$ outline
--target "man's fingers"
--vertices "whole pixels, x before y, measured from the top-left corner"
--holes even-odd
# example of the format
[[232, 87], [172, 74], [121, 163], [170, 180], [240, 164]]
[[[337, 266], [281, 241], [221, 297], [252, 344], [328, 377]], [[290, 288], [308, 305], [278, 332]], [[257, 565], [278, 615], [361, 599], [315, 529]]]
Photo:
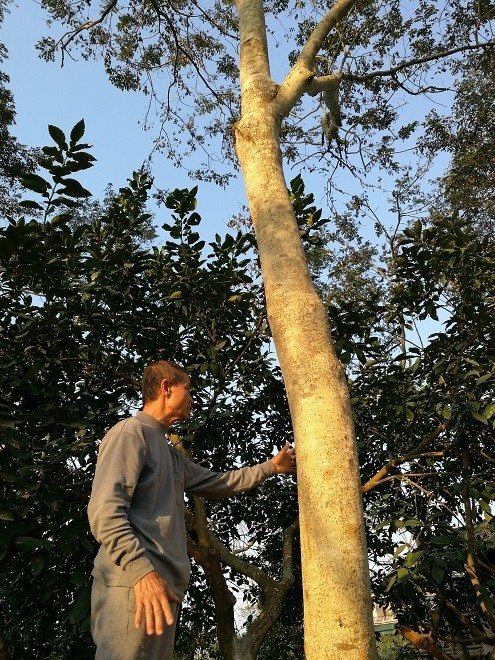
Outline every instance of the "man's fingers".
[[163, 603], [155, 600], [153, 603], [152, 612], [153, 616], [150, 617], [150, 621], [147, 630], [147, 634], [155, 634], [159, 635], [163, 634], [164, 630], [164, 622]]
[[162, 611], [165, 618], [165, 621], [167, 625], [172, 625], [174, 622], [174, 616], [171, 605], [168, 599], [163, 599], [161, 604], [162, 606]]
[[134, 622], [135, 628], [140, 628], [144, 619], [146, 631], [149, 635], [155, 634], [159, 635], [163, 634], [166, 625], [172, 625], [174, 622], [174, 615], [171, 602], [180, 602], [180, 600], [168, 587], [164, 581], [159, 590], [157, 589], [155, 584], [148, 588], [149, 582], [140, 582], [135, 585], [136, 607]]

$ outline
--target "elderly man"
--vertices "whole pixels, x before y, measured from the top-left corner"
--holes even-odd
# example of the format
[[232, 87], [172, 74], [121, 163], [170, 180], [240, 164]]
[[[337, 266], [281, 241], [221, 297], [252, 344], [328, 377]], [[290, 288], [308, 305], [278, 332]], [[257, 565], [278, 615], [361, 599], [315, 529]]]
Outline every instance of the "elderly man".
[[104, 437], [100, 447], [88, 513], [92, 532], [101, 545], [94, 564], [92, 598], [92, 635], [97, 647], [96, 658], [103, 660], [172, 659], [178, 605], [182, 600], [189, 580], [190, 568], [187, 552], [184, 513], [184, 492], [210, 498], [221, 498], [240, 493], [254, 487], [272, 475], [295, 472], [295, 451], [288, 444], [270, 460], [255, 466], [223, 473], [212, 472], [189, 461], [167, 441], [167, 431], [172, 424], [189, 419], [191, 409], [190, 380], [183, 368], [172, 362], [158, 361], [145, 368], [142, 385], [143, 409], [134, 416], [118, 423]]

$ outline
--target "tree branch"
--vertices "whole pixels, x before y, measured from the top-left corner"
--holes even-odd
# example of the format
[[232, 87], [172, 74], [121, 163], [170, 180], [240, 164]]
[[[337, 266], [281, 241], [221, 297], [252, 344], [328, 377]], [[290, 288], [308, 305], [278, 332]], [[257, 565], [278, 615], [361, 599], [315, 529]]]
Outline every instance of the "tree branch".
[[445, 606], [453, 612], [458, 618], [461, 622], [472, 634], [475, 638], [480, 639], [486, 639], [492, 641], [494, 638], [493, 634], [487, 634], [476, 627], [467, 616], [463, 613], [452, 603], [448, 600], [445, 600]]
[[[348, 14], [355, 4], [357, 0], [337, 0], [332, 7], [314, 29], [295, 63], [280, 86], [277, 93], [277, 101], [281, 115], [286, 116], [304, 94], [312, 87], [315, 76], [315, 58], [322, 46], [324, 41], [332, 29]], [[314, 94], [331, 88], [334, 83], [336, 76], [329, 76], [320, 78], [320, 88], [308, 93]]]
[[[203, 74], [199, 66], [192, 55], [181, 45], [174, 22], [170, 18], [167, 13], [162, 10], [158, 4], [157, 0], [150, 0], [150, 2], [156, 12], [159, 19], [162, 18], [166, 21], [167, 25], [171, 32], [175, 43], [176, 51], [182, 54], [192, 66], [199, 77], [214, 97], [220, 102], [217, 92], [211, 86], [206, 78]], [[177, 79], [177, 57], [174, 63], [174, 78]]]
[[[213, 593], [219, 642], [225, 657], [233, 657], [232, 650], [234, 646], [242, 653], [242, 648], [249, 649], [249, 657], [255, 657], [266, 635], [280, 615], [284, 597], [294, 583], [292, 546], [294, 535], [298, 529], [298, 519], [284, 531], [282, 570], [282, 579], [278, 581], [271, 578], [262, 570], [234, 555], [207, 527], [205, 502], [202, 498], [194, 497], [195, 507], [195, 515], [186, 512], [189, 529], [194, 528], [198, 535], [198, 544], [188, 538], [188, 550], [192, 556], [203, 568]], [[220, 561], [235, 571], [253, 580], [263, 589], [264, 601], [261, 610], [243, 637], [236, 638], [234, 631], [233, 607], [235, 603], [235, 598], [228, 588]]]
[[237, 643], [235, 629], [234, 607], [237, 600], [228, 587], [218, 556], [213, 552], [209, 542], [211, 535], [208, 529], [205, 503], [204, 499], [194, 496], [195, 505], [194, 528], [198, 535], [198, 542], [194, 543], [192, 539], [188, 538], [188, 551], [198, 564], [204, 569], [206, 577], [212, 591], [215, 607], [215, 617], [217, 632], [217, 637], [222, 654], [228, 658], [233, 657], [235, 647]]
[[404, 638], [418, 648], [424, 651], [438, 660], [453, 660], [452, 656], [447, 654], [434, 643], [429, 635], [425, 634], [421, 634], [413, 630], [407, 626], [403, 626], [400, 631]]
[[297, 67], [298, 63], [308, 70], [313, 70], [316, 56], [320, 50], [325, 40], [333, 28], [346, 17], [356, 3], [356, 0], [337, 0], [335, 3], [314, 29], [307, 41], [296, 62], [295, 67]]
[[462, 52], [484, 48], [488, 48], [495, 45], [495, 39], [487, 42], [479, 44], [470, 44], [443, 51], [419, 58], [414, 58], [389, 69], [376, 71], [366, 74], [359, 75], [350, 73], [343, 73], [342, 78], [347, 81], [356, 82], [364, 82], [379, 77], [390, 77], [403, 70], [411, 67], [454, 55]]
[[62, 54], [62, 67], [64, 60], [64, 54], [67, 50], [68, 46], [72, 43], [81, 32], [90, 30], [103, 22], [111, 11], [116, 7], [118, 0], [111, 0], [103, 10], [99, 18], [92, 21], [89, 21], [81, 25], [76, 28], [65, 33], [56, 43], [51, 52], [56, 51], [60, 46]]
[[294, 536], [299, 530], [299, 517], [294, 523], [284, 530], [283, 535], [283, 547], [282, 570], [282, 581], [293, 583], [294, 579], [293, 568], [293, 548]]
[[208, 530], [208, 538], [210, 547], [222, 562], [234, 570], [242, 574], [256, 582], [260, 587], [265, 588], [276, 585], [276, 581], [256, 566], [232, 554], [230, 550], [212, 532]]
[[[423, 449], [449, 427], [449, 422], [445, 421], [434, 431], [423, 439], [423, 441], [411, 452], [403, 456], [395, 458], [382, 467], [378, 473], [377, 473], [362, 486], [362, 493], [367, 493], [378, 485], [389, 475], [391, 471], [404, 463], [426, 455], [433, 455], [431, 454], [423, 454], [421, 453]], [[438, 452], [439, 455], [443, 455], [443, 452]]]

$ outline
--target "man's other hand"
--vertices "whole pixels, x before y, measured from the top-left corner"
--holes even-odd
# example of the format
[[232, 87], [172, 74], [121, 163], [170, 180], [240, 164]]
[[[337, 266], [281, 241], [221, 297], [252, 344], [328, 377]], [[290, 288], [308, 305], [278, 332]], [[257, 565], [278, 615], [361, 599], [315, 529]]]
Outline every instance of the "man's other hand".
[[152, 571], [139, 580], [134, 587], [136, 602], [135, 627], [140, 628], [144, 614], [147, 635], [155, 634], [159, 635], [163, 634], [166, 625], [172, 625], [174, 621], [174, 617], [171, 605], [171, 602], [180, 603], [180, 599], [175, 595], [166, 582], [156, 571]]

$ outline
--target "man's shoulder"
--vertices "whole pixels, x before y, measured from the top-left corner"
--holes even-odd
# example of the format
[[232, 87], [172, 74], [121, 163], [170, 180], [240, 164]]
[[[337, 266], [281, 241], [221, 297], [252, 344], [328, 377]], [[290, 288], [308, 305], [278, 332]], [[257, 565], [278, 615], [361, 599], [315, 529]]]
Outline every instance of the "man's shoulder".
[[165, 442], [166, 435], [165, 428], [156, 420], [147, 414], [139, 411], [136, 415], [123, 419], [113, 426], [106, 434], [103, 439], [102, 444], [115, 446], [125, 444], [141, 445], [148, 451], [154, 451], [154, 448], [168, 446], [168, 442]]
[[144, 422], [135, 416], [131, 416], [121, 420], [108, 430], [105, 437], [112, 437], [112, 436], [125, 434], [136, 435], [139, 437], [143, 437], [144, 431], [143, 433]]

